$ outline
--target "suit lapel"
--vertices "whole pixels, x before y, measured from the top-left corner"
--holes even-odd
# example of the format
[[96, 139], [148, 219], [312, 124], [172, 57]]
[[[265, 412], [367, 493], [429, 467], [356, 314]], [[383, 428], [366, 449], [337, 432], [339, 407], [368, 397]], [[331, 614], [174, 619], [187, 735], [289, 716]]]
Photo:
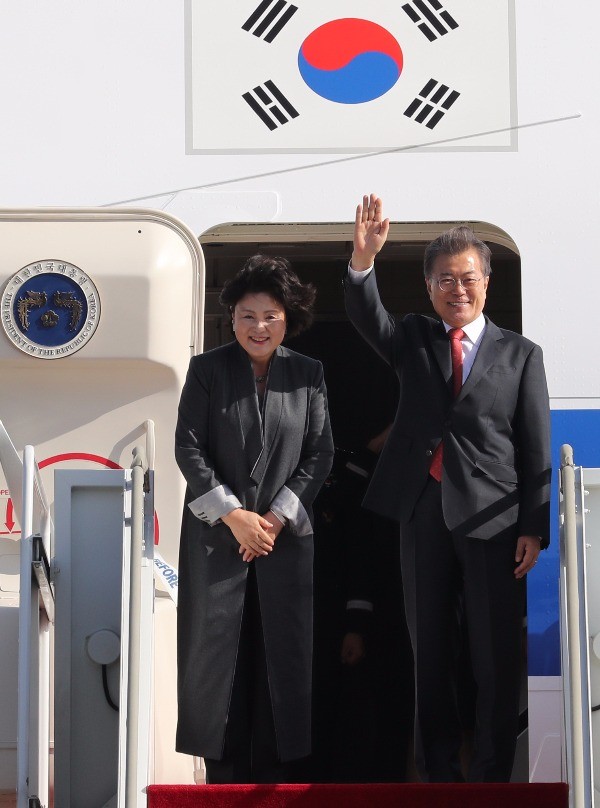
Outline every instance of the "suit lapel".
[[262, 427], [262, 450], [251, 472], [251, 476], [255, 483], [259, 484], [262, 480], [273, 442], [278, 431], [283, 407], [284, 371], [285, 362], [281, 358], [284, 349], [278, 346], [270, 365], [263, 410]]
[[455, 402], [460, 402], [472, 390], [482, 377], [496, 361], [500, 347], [499, 343], [503, 338], [501, 330], [486, 317], [486, 328], [481, 343], [477, 352], [473, 366]]
[[231, 381], [235, 394], [243, 448], [252, 480], [257, 484], [262, 481], [271, 447], [279, 428], [283, 405], [285, 363], [282, 358], [284, 350], [280, 345], [277, 349], [270, 366], [262, 418], [260, 413], [255, 381], [250, 361], [244, 350], [236, 343], [232, 365]]
[[237, 408], [243, 449], [250, 470], [254, 467], [262, 451], [263, 446], [260, 413], [259, 413], [255, 382], [251, 364], [245, 352], [237, 342], [234, 347], [230, 378], [232, 388], [235, 392], [235, 400]]
[[450, 392], [450, 387], [452, 375], [452, 366], [449, 342], [443, 323], [440, 321], [431, 320], [431, 343], [434, 355], [448, 390]]

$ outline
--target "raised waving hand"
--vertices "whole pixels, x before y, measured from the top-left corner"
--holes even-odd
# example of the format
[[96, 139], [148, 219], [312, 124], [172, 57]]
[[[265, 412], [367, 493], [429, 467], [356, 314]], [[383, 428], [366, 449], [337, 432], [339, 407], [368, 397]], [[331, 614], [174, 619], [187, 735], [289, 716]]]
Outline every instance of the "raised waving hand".
[[352, 268], [357, 271], [363, 271], [372, 265], [376, 256], [384, 245], [389, 231], [389, 219], [383, 219], [383, 208], [381, 199], [374, 194], [363, 197], [363, 202], [357, 206], [354, 231], [354, 246], [351, 261]]

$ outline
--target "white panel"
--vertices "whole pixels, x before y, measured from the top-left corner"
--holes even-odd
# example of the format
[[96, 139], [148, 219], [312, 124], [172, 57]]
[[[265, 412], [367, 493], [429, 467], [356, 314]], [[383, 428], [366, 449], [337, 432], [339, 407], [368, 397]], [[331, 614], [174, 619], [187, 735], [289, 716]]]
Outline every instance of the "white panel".
[[[102, 310], [98, 329], [86, 345], [75, 354], [50, 361], [31, 357], [18, 350], [0, 330], [0, 370], [5, 388], [19, 392], [3, 398], [2, 420], [18, 451], [27, 443], [35, 445], [45, 487], [52, 500], [54, 467], [76, 467], [103, 468], [106, 462], [129, 468], [133, 445], [146, 439], [142, 423], [148, 418], [156, 422], [156, 453], [162, 476], [156, 503], [164, 556], [172, 562], [176, 561], [183, 482], [174, 462], [172, 446], [177, 406], [188, 364], [191, 344], [200, 345], [200, 335], [194, 331], [202, 309], [200, 274], [203, 269], [200, 246], [190, 231], [171, 216], [150, 211], [77, 211], [0, 212], [0, 235], [3, 247], [0, 263], [0, 288], [21, 268], [37, 260], [63, 258], [90, 275], [98, 289]], [[0, 497], [1, 516], [6, 516], [7, 503]], [[0, 491], [8, 489], [0, 473]], [[4, 520], [0, 518], [0, 536], [3, 529]]]
[[19, 553], [19, 544], [6, 538], [1, 537], [0, 540], [0, 605], [17, 605], [18, 601], [14, 597], [18, 594], [19, 588], [19, 574], [20, 570]]
[[[600, 469], [586, 469], [582, 470], [583, 484], [585, 492], [585, 537], [587, 552], [586, 557], [588, 621], [590, 680], [590, 701], [592, 709], [600, 706], [600, 588], [598, 584], [600, 577]], [[592, 739], [594, 766], [594, 783], [597, 788], [600, 784], [600, 710], [592, 711]]]
[[563, 714], [563, 700], [562, 677], [528, 677], [528, 721], [530, 773], [530, 782], [560, 782], [564, 780], [565, 773], [563, 769], [563, 751], [562, 746], [564, 729]]
[[244, 221], [254, 221], [269, 222], [274, 220], [280, 212], [280, 203], [279, 196], [275, 191], [259, 192], [245, 192], [237, 189], [227, 191], [191, 190], [178, 192], [163, 206], [169, 213], [180, 218], [184, 218], [188, 226], [198, 234], [203, 232], [207, 220], [220, 223]]
[[[174, 460], [172, 447], [178, 401], [188, 364], [192, 342], [199, 346], [201, 334], [193, 334], [203, 304], [200, 283], [202, 260], [199, 244], [189, 230], [170, 216], [158, 212], [116, 210], [42, 211], [0, 212], [0, 232], [3, 248], [0, 258], [0, 289], [23, 266], [45, 258], [63, 258], [91, 275], [103, 304], [99, 328], [86, 346], [74, 355], [50, 361], [30, 357], [15, 348], [0, 329], [0, 374], [5, 392], [15, 392], [3, 397], [2, 421], [19, 452], [26, 443], [35, 445], [44, 485], [52, 501], [55, 469], [103, 469], [111, 465], [130, 467], [132, 447], [147, 440], [143, 423], [150, 418], [156, 423], [156, 461], [160, 470], [160, 483], [155, 506], [160, 532], [161, 552], [170, 563], [176, 562], [184, 484]], [[20, 526], [8, 520], [7, 484], [0, 472], [0, 536], [10, 533], [17, 552]], [[0, 599], [6, 600], [13, 576], [4, 573], [0, 562]], [[174, 635], [170, 634], [171, 648], [161, 661], [175, 675]], [[8, 639], [0, 647], [3, 654], [16, 655], [16, 646]], [[169, 747], [168, 758], [176, 760], [173, 746]]]
[[[55, 717], [55, 792], [57, 805], [104, 805], [117, 791], [119, 737], [117, 712], [110, 708], [103, 691], [101, 666], [91, 661], [86, 651], [86, 638], [97, 630], [108, 629], [121, 635], [121, 577], [123, 544], [127, 535], [124, 526], [123, 498], [125, 471], [57, 471], [55, 509], [56, 541]], [[119, 662], [108, 667], [108, 687], [113, 701], [119, 701]]]
[[171, 754], [174, 748], [177, 718], [177, 679], [175, 666], [164, 664], [169, 655], [173, 653], [173, 638], [176, 634], [176, 626], [177, 612], [174, 604], [169, 597], [158, 596], [155, 603], [155, 669], [154, 673], [155, 701], [155, 723], [156, 729], [154, 741], [156, 767], [154, 774], [154, 782], [165, 784], [173, 784], [182, 783], [193, 784], [193, 757], [185, 755], [177, 755], [175, 759]]
[[[17, 714], [17, 653], [0, 653], [0, 681], [3, 685], [0, 689], [0, 714], [3, 718], [0, 722], [0, 789], [15, 788], [16, 776]], [[18, 637], [18, 608], [0, 608], [0, 635], [2, 639], [3, 647], [16, 649]]]

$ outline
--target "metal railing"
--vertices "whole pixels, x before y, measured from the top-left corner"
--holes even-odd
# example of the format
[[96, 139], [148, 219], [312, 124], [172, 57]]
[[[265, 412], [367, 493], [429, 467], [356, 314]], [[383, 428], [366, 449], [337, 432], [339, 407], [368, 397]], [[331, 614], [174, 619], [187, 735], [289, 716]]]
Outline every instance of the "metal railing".
[[138, 765], [140, 705], [139, 688], [141, 661], [141, 614], [142, 592], [142, 560], [144, 556], [144, 516], [146, 477], [148, 466], [144, 449], [137, 445], [133, 451], [132, 477], [131, 530], [129, 613], [128, 653], [127, 710], [125, 790], [126, 796], [125, 806], [136, 806], [139, 800]]
[[588, 638], [588, 624], [586, 582], [586, 549], [585, 544], [583, 490], [581, 469], [574, 465], [572, 448], [568, 445], [562, 445], [561, 450], [560, 484], [561, 500], [560, 505], [561, 527], [561, 638], [565, 700], [567, 775], [570, 786], [570, 808], [593, 808], [594, 802]]
[[[17, 749], [17, 808], [28, 808], [35, 803], [48, 805], [49, 767], [50, 663], [48, 627], [53, 612], [45, 609], [44, 604], [52, 601], [53, 597], [44, 562], [50, 555], [52, 526], [49, 506], [39, 474], [33, 447], [28, 445], [24, 448], [23, 465], [20, 557], [21, 581], [19, 612], [19, 642], [18, 661], [19, 667]], [[34, 543], [38, 546], [35, 562], [42, 562], [34, 576]], [[31, 702], [38, 706], [36, 714], [32, 716]], [[41, 580], [45, 597], [41, 597], [39, 585]]]
[[[20, 550], [20, 594], [18, 663], [19, 673], [17, 735], [17, 808], [30, 808], [36, 805], [48, 805], [49, 789], [50, 703], [50, 658], [49, 625], [54, 619], [54, 593], [50, 578], [53, 532], [50, 508], [40, 476], [33, 447], [25, 446], [22, 461], [0, 420], [0, 463], [21, 523]], [[131, 513], [130, 526], [131, 544], [128, 550], [128, 595], [122, 608], [127, 609], [127, 659], [125, 663], [127, 674], [125, 708], [122, 712], [122, 741], [124, 745], [124, 771], [119, 773], [119, 780], [124, 784], [120, 790], [118, 805], [136, 806], [144, 803], [140, 775], [148, 764], [140, 759], [140, 750], [147, 746], [148, 716], [142, 716], [144, 699], [148, 702], [148, 694], [139, 695], [143, 653], [147, 653], [150, 644], [142, 639], [149, 630], [143, 624], [148, 618], [148, 605], [142, 619], [142, 603], [148, 592], [148, 574], [143, 579], [142, 568], [147, 567], [152, 578], [152, 545], [154, 521], [152, 478], [155, 451], [154, 422], [148, 419], [142, 424], [145, 434], [145, 447], [135, 446], [131, 468]]]

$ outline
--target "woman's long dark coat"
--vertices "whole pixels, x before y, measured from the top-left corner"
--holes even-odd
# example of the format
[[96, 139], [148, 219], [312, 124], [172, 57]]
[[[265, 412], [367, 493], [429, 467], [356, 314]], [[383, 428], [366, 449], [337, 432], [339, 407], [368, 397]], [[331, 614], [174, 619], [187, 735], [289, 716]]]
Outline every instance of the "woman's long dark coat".
[[237, 341], [192, 358], [180, 403], [176, 437], [176, 458], [188, 484], [183, 516], [179, 566], [178, 629], [178, 751], [215, 759], [221, 758], [240, 631], [248, 567], [239, 554], [239, 543], [219, 517], [230, 511], [233, 503], [263, 515], [275, 504], [288, 520], [270, 554], [255, 561], [269, 678], [279, 756], [285, 762], [310, 753], [312, 618], [312, 503], [330, 469], [333, 449], [321, 363], [279, 346], [271, 362], [262, 420], [250, 360]]

